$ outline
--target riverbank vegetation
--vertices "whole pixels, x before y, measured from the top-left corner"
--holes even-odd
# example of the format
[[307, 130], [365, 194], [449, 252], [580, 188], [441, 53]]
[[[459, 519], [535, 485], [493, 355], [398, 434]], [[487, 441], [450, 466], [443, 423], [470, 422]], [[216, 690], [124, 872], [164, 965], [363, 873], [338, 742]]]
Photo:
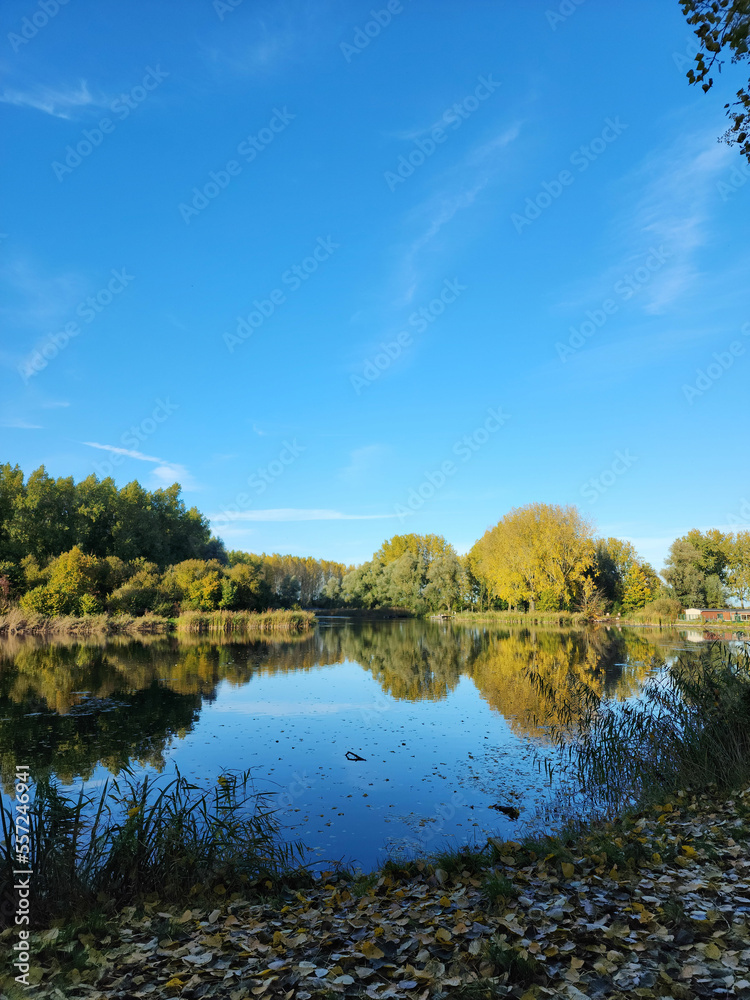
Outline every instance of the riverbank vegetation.
[[271, 609], [326, 608], [375, 610], [389, 608], [418, 615], [475, 611], [562, 615], [583, 622], [617, 614], [632, 621], [671, 622], [686, 606], [725, 606], [730, 599], [742, 605], [750, 598], [750, 532], [692, 531], [674, 542], [661, 577], [625, 539], [596, 537], [593, 524], [573, 506], [535, 503], [508, 512], [462, 556], [440, 535], [399, 534], [383, 542], [370, 560], [355, 568], [324, 559], [226, 550], [221, 540], [210, 535], [207, 519], [195, 508], [186, 509], [178, 484], [151, 493], [135, 482], [118, 489], [112, 480], [51, 478], [42, 466], [25, 479], [19, 467], [0, 466], [0, 612], [17, 609], [29, 616], [91, 618], [101, 614], [174, 618], [184, 613], [265, 612]]
[[315, 615], [309, 611], [277, 610], [265, 612], [221, 611], [206, 613], [195, 611], [186, 612], [177, 619], [176, 626], [178, 632], [243, 633], [254, 631], [265, 632], [279, 630], [299, 631], [310, 628], [316, 623]]

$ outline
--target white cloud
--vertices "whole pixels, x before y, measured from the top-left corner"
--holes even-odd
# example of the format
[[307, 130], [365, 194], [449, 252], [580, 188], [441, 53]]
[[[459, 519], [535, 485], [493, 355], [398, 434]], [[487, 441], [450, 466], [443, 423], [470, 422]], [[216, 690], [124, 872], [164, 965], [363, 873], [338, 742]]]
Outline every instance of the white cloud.
[[19, 107], [28, 107], [59, 118], [66, 119], [73, 117], [76, 110], [88, 107], [105, 107], [107, 102], [100, 98], [96, 98], [92, 96], [85, 81], [80, 81], [77, 87], [59, 89], [41, 86], [25, 91], [5, 88], [0, 96], [0, 102]]
[[161, 464], [165, 464], [165, 460], [157, 457], [146, 455], [136, 450], [132, 450], [100, 443], [86, 441], [82, 443], [90, 447], [108, 451], [114, 454], [120, 454], [134, 459]]
[[157, 486], [162, 487], [167, 487], [176, 482], [186, 491], [195, 491], [199, 487], [185, 466], [174, 463], [164, 463], [152, 470], [152, 477], [156, 482]]
[[312, 509], [281, 508], [261, 510], [233, 512], [229, 511], [209, 515], [209, 520], [218, 522], [253, 521], [276, 522], [308, 521], [325, 520], [357, 520], [388, 519], [398, 517], [398, 514], [346, 514], [338, 511], [327, 509]]
[[625, 181], [633, 193], [619, 227], [619, 237], [631, 250], [634, 266], [642, 262], [639, 258], [648, 256], [650, 246], [664, 246], [671, 255], [668, 265], [655, 275], [643, 291], [643, 309], [648, 314], [662, 314], [695, 284], [699, 276], [696, 254], [711, 240], [710, 225], [713, 210], [717, 207], [716, 179], [728, 169], [734, 154], [730, 148], [717, 142], [713, 134], [693, 134], [680, 137], [649, 155]]
[[90, 441], [81, 442], [89, 447], [107, 451], [114, 454], [137, 460], [155, 464], [156, 468], [152, 469], [151, 474], [153, 482], [156, 487], [166, 487], [178, 482], [185, 491], [192, 491], [197, 490], [198, 486], [189, 470], [184, 466], [155, 456], [147, 455], [139, 451]]

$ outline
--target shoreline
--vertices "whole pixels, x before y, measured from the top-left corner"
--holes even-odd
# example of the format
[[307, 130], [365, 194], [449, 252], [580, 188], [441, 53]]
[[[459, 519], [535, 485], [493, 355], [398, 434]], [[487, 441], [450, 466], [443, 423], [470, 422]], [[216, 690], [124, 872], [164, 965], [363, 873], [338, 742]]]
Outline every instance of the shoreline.
[[269, 612], [186, 612], [176, 618], [147, 614], [142, 616], [114, 615], [106, 613], [76, 617], [72, 616], [49, 617], [38, 614], [15, 611], [0, 615], [0, 638], [12, 636], [101, 635], [145, 635], [191, 633], [272, 631], [276, 630], [299, 631], [313, 627], [317, 621], [312, 612], [278, 610]]
[[[510, 997], [515, 998], [668, 996], [683, 999], [706, 996], [747, 996], [750, 984], [745, 976], [750, 960], [750, 906], [735, 900], [750, 898], [750, 788], [729, 797], [678, 792], [611, 822], [595, 822], [535, 841], [490, 840], [482, 852], [460, 852], [426, 861], [390, 862], [365, 877], [333, 870], [309, 885], [271, 892], [273, 899], [249, 899], [218, 884], [203, 898], [187, 897], [178, 905], [165, 905], [156, 898], [68, 928], [64, 920], [31, 933], [31, 979], [37, 996], [117, 998], [163, 991], [170, 996], [365, 997]], [[1, 984], [11, 999], [25, 994], [13, 981], [7, 970]], [[0, 937], [9, 943], [16, 929], [8, 928]]]

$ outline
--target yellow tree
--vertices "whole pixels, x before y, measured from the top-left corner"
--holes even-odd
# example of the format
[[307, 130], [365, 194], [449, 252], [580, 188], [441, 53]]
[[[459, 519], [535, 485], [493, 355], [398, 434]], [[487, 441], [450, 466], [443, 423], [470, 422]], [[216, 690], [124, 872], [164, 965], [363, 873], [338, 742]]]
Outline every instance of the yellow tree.
[[477, 576], [487, 584], [491, 592], [514, 606], [521, 600], [527, 601], [532, 612], [541, 598], [560, 606], [569, 604], [593, 561], [593, 525], [573, 506], [534, 503], [511, 511], [481, 538], [471, 550]]

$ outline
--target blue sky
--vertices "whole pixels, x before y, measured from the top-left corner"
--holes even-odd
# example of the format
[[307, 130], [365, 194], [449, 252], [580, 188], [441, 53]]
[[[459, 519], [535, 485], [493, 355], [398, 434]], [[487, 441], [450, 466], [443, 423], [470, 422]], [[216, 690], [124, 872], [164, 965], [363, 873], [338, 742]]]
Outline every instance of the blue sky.
[[708, 96], [684, 80], [694, 45], [677, 2], [617, 4], [424, 0], [210, 1], [7, 1], [0, 36], [3, 207], [0, 223], [2, 460], [60, 475], [113, 474], [119, 486], [135, 478], [151, 488], [178, 480], [229, 547], [362, 561], [394, 532], [438, 532], [463, 551], [510, 508], [534, 501], [577, 504], [603, 534], [629, 538], [659, 568], [671, 540], [684, 531], [750, 520], [750, 481], [741, 443], [747, 428], [750, 314], [747, 289], [750, 165], [715, 138], [725, 129], [723, 106], [739, 78], [731, 69]]

